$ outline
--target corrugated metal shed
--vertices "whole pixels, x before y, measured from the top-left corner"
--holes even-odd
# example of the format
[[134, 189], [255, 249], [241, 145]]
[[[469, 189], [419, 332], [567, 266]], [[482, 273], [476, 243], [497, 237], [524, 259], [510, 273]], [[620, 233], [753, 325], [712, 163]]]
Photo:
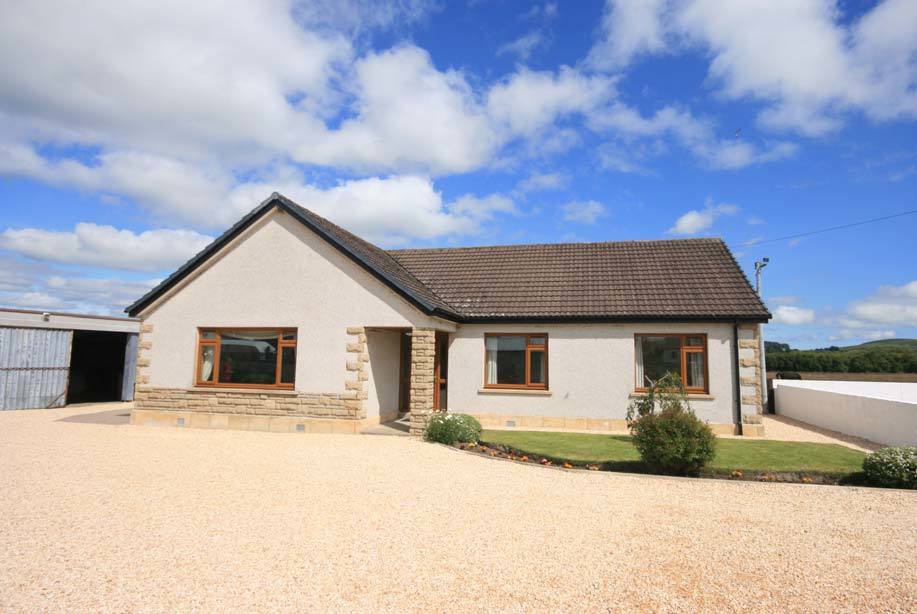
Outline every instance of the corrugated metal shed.
[[68, 379], [72, 336], [72, 330], [17, 328], [0, 327], [0, 410], [58, 407], [65, 405]]
[[125, 357], [121, 399], [123, 401], [131, 401], [134, 397], [136, 370], [136, 365], [138, 354], [139, 334], [128, 334], [125, 349]]

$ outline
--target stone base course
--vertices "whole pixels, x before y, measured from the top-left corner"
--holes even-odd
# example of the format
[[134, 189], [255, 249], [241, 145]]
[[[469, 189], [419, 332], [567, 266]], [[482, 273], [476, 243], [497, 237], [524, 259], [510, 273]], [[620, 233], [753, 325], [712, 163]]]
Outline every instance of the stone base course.
[[[515, 415], [501, 414], [471, 413], [485, 428], [490, 427], [511, 428], [522, 430], [534, 428], [544, 430], [613, 432], [619, 433], [628, 431], [626, 420], [621, 419], [609, 419], [578, 417]], [[731, 435], [736, 434], [735, 425], [731, 424], [710, 423], [713, 432], [718, 435]], [[745, 432], [750, 436], [763, 436], [763, 424], [760, 433], [755, 435]], [[514, 426], [506, 424], [513, 422]]]
[[169, 427], [241, 430], [250, 430], [281, 433], [320, 433], [353, 434], [359, 433], [364, 428], [378, 424], [378, 420], [368, 419], [359, 420], [349, 419], [317, 418], [305, 416], [215, 413], [196, 411], [133, 409], [131, 416], [131, 424], [147, 426], [165, 426]]
[[199, 389], [159, 388], [139, 386], [136, 391], [135, 410], [174, 411], [271, 416], [295, 416], [360, 420], [365, 416], [358, 391], [347, 391], [343, 393], [307, 393], [288, 391], [247, 391], [223, 389]]

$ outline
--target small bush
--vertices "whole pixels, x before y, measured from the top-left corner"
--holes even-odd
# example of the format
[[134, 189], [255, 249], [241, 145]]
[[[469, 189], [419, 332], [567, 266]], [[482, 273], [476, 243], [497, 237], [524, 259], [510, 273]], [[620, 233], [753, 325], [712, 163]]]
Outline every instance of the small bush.
[[482, 431], [482, 425], [473, 417], [466, 414], [457, 414], [443, 412], [433, 414], [429, 419], [425, 433], [425, 440], [447, 444], [462, 443], [476, 443], [480, 438]]
[[689, 407], [680, 377], [673, 374], [668, 374], [656, 382], [651, 382], [646, 396], [633, 402], [628, 409], [628, 422], [634, 444], [645, 464], [654, 472], [681, 474], [695, 473], [715, 457], [715, 436], [708, 425], [696, 417]]
[[868, 454], [863, 462], [863, 469], [869, 482], [881, 486], [917, 489], [917, 447], [889, 447]]

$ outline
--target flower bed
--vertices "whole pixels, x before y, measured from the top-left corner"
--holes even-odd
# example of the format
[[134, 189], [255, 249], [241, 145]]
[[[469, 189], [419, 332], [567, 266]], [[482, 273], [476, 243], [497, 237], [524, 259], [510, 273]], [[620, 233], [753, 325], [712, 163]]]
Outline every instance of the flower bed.
[[[575, 471], [601, 471], [639, 473], [645, 474], [652, 473], [638, 460], [629, 460], [594, 462], [564, 458], [560, 456], [534, 453], [501, 443], [486, 440], [478, 443], [458, 443], [451, 446], [457, 449], [483, 456], [526, 464], [557, 468]], [[842, 485], [866, 485], [861, 472], [848, 473], [815, 471], [781, 471], [746, 469], [727, 470], [715, 467], [702, 469], [698, 477], [744, 481], [817, 484]]]

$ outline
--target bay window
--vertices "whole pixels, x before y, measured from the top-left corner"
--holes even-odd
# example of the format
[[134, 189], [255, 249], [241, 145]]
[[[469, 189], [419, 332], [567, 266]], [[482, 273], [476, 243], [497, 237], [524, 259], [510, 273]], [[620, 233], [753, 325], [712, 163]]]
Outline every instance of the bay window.
[[296, 341], [296, 329], [236, 329], [208, 328], [199, 330], [196, 375], [196, 385], [215, 386], [292, 389], [295, 383]]
[[547, 335], [543, 333], [533, 334], [489, 334], [485, 334], [485, 388], [496, 388], [547, 389], [548, 364], [547, 359]]
[[694, 393], [707, 393], [709, 389], [707, 366], [707, 339], [705, 334], [636, 334], [635, 339], [636, 371], [636, 387], [637, 391], [646, 390], [650, 380], [655, 381], [669, 372], [677, 374], [681, 379], [686, 391]]

